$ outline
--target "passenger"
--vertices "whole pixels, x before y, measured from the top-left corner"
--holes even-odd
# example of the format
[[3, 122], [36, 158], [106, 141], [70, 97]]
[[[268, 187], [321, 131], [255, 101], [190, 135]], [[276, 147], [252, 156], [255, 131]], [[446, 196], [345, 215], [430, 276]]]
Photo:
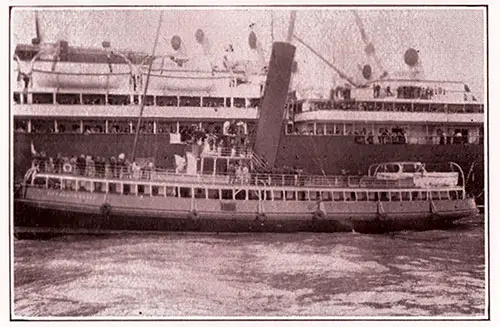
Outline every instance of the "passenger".
[[85, 175], [91, 177], [95, 177], [95, 163], [91, 156], [87, 156], [85, 160]]
[[49, 157], [48, 161], [46, 165], [46, 171], [49, 173], [53, 173], [55, 170], [55, 166], [54, 161], [52, 157]]
[[119, 173], [118, 168], [117, 161], [115, 157], [111, 157], [109, 162], [110, 168], [111, 173], [112, 177], [117, 178], [119, 177]]
[[242, 170], [242, 183], [245, 184], [249, 184], [250, 180], [250, 174], [248, 165], [244, 164]]
[[73, 174], [76, 174], [77, 172], [77, 162], [78, 160], [76, 156], [74, 155], [69, 159], [69, 163], [71, 164], [71, 170]]
[[78, 158], [76, 162], [76, 166], [78, 174], [82, 176], [85, 175], [86, 161], [85, 156], [86, 155], [82, 154]]
[[63, 170], [62, 169], [64, 162], [61, 153], [57, 153], [56, 158], [54, 162], [55, 167], [54, 169], [55, 173], [59, 174], [62, 173]]
[[132, 174], [133, 179], [140, 179], [141, 177], [141, 167], [134, 161], [131, 166]]

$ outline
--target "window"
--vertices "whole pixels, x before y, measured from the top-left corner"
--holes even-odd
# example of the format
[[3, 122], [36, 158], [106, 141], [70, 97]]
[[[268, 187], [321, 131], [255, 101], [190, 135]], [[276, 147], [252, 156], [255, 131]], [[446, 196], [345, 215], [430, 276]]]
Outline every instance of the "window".
[[126, 194], [131, 194], [133, 193], [132, 189], [133, 189], [131, 184], [123, 184], [123, 194], [128, 195]]
[[321, 199], [324, 201], [332, 201], [332, 193], [329, 191], [322, 191], [321, 194]]
[[380, 201], [389, 201], [389, 193], [387, 192], [380, 192], [380, 196], [379, 197]]
[[20, 94], [19, 92], [14, 92], [13, 97], [14, 104], [15, 103], [20, 104], [21, 101]]
[[33, 103], [36, 104], [52, 104], [54, 103], [53, 98], [53, 94], [51, 93], [33, 93]]
[[298, 191], [297, 193], [297, 197], [299, 201], [308, 201], [309, 199], [308, 192], [306, 191]]
[[104, 105], [106, 102], [106, 98], [104, 94], [83, 94], [82, 97], [82, 104], [87, 105]]
[[140, 194], [145, 194], [146, 192], [146, 186], [144, 185], [137, 185], [137, 193]]
[[56, 94], [56, 101], [58, 104], [69, 105], [75, 105], [80, 104], [80, 94]]
[[296, 200], [296, 192], [294, 191], [285, 191], [285, 200], [289, 201], [293, 201]]
[[376, 192], [368, 192], [368, 201], [378, 201], [378, 193]]
[[416, 191], [412, 191], [414, 192], [411, 192], [411, 196], [413, 201], [417, 201], [421, 200], [421, 192]]
[[56, 178], [49, 178], [48, 181], [48, 188], [56, 189], [60, 189], [60, 179]]
[[258, 200], [260, 199], [259, 192], [258, 190], [249, 190], [248, 193], [248, 199], [251, 200]]
[[273, 200], [277, 201], [278, 200], [283, 200], [283, 191], [279, 190], [275, 190], [274, 192], [273, 190]]
[[227, 200], [232, 200], [233, 198], [233, 191], [230, 189], [225, 189], [221, 190], [221, 198]]
[[109, 183], [108, 186], [108, 192], [111, 193], [117, 194], [118, 193], [119, 195], [120, 191], [120, 188], [118, 183]]
[[345, 192], [345, 201], [356, 201], [356, 192]]
[[106, 193], [106, 190], [105, 183], [101, 182], [94, 182], [93, 188], [94, 190], [94, 192], [102, 193]]
[[401, 201], [401, 196], [400, 192], [390, 192], [391, 200], [392, 201]]
[[129, 105], [130, 103], [130, 96], [128, 95], [121, 95], [111, 94], [109, 95], [108, 96], [108, 104], [111, 105]]
[[176, 96], [157, 96], [156, 101], [156, 105], [159, 106], [177, 106], [178, 104], [178, 100]]
[[209, 189], [208, 192], [208, 198], [211, 199], [219, 199], [219, 190]]
[[206, 193], [204, 188], [195, 188], [194, 192], [195, 198], [199, 198], [204, 199], [206, 197]]
[[166, 196], [169, 197], [177, 197], [178, 191], [177, 187], [175, 187], [167, 186], [166, 189]]
[[356, 192], [356, 197], [357, 201], [366, 201], [368, 200], [367, 195], [367, 193], [365, 192]]
[[34, 182], [33, 180], [33, 185], [36, 187], [44, 188], [46, 184], [46, 180], [45, 177], [35, 177]]
[[444, 200], [448, 200], [450, 198], [449, 195], [448, 191], [440, 191], [440, 199]]
[[410, 192], [401, 192], [402, 200], [403, 201], [410, 201], [411, 197], [410, 199]]
[[333, 192], [333, 197], [334, 201], [343, 202], [344, 200], [344, 193], [342, 192]]
[[440, 199], [439, 192], [437, 191], [432, 191], [431, 194], [431, 199], [434, 200], [438, 200]]
[[242, 189], [240, 190], [235, 191], [234, 196], [236, 200], [245, 200], [246, 198], [246, 190]]
[[185, 198], [191, 198], [191, 193], [192, 189], [191, 188], [181, 187], [180, 186], [179, 191], [180, 197]]

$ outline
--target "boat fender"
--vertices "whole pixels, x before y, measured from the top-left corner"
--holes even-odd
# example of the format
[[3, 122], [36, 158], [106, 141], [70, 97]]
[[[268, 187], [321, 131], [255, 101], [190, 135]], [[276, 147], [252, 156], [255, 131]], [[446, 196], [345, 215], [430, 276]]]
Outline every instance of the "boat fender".
[[72, 171], [72, 165], [69, 163], [65, 163], [63, 166], [63, 172], [66, 173], [71, 173]]
[[198, 210], [193, 210], [189, 212], [188, 217], [191, 220], [197, 220], [199, 215], [197, 211]]
[[313, 215], [312, 220], [313, 218], [313, 221], [325, 219], [326, 215], [325, 214], [322, 210], [317, 210]]
[[266, 214], [264, 213], [258, 213], [256, 216], [255, 220], [258, 221], [262, 221], [266, 220]]
[[106, 217], [108, 217], [110, 214], [112, 210], [112, 208], [110, 204], [109, 203], [105, 203], [101, 206], [100, 210], [102, 214]]

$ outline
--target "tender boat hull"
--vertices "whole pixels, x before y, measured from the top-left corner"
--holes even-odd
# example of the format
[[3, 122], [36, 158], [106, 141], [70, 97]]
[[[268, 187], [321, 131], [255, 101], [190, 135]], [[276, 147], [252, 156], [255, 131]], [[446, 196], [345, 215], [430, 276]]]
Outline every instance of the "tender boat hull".
[[145, 195], [141, 196], [82, 192], [71, 192], [39, 188], [27, 188], [24, 192], [24, 197], [14, 200], [14, 231], [18, 237], [81, 232], [96, 234], [118, 231], [189, 231], [212, 232], [348, 232], [379, 233], [402, 230], [423, 230], [449, 227], [456, 220], [477, 214], [477, 209], [473, 199], [399, 202], [323, 202], [322, 209], [326, 214], [318, 214], [318, 203], [310, 201], [262, 201], [260, 205], [258, 200], [231, 200], [197, 199]]

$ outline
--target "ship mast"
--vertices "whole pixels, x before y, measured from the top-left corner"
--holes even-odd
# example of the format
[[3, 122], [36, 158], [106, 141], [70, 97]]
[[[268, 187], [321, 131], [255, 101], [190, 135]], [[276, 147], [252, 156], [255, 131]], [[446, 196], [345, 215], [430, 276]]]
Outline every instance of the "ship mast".
[[135, 156], [137, 143], [141, 125], [144, 108], [146, 100], [146, 96], [150, 78], [152, 67], [153, 61], [154, 61], [157, 44], [159, 39], [160, 29], [161, 28], [163, 12], [160, 12], [160, 14], [158, 26], [152, 53], [151, 59], [149, 63], [144, 90], [142, 98], [140, 102], [140, 110], [139, 117], [137, 123], [135, 136], [132, 151], [132, 156], [131, 154], [132, 161], [135, 161]]

